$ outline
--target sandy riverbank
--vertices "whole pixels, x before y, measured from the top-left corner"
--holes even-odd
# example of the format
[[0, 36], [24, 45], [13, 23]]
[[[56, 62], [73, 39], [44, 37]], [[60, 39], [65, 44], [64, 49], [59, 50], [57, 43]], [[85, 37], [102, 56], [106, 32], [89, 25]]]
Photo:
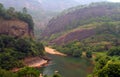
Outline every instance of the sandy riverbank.
[[[23, 60], [25, 66], [31, 67], [38, 68], [48, 65], [50, 60], [48, 59], [49, 60], [39, 57], [28, 57]], [[63, 56], [67, 56], [67, 55], [59, 52], [54, 49], [53, 49], [49, 47], [45, 47], [45, 52], [49, 53], [50, 54]], [[19, 71], [21, 68], [15, 68], [11, 71], [15, 72]]]
[[38, 68], [43, 66], [47, 64], [48, 62], [48, 60], [43, 59], [39, 57], [31, 57], [24, 59], [24, 64], [29, 67], [38, 67]]
[[[44, 59], [40, 57], [28, 57], [23, 60], [24, 65], [28, 67], [39, 68], [45, 66], [47, 66], [49, 64], [49, 60]], [[10, 71], [15, 72], [16, 72], [20, 70], [21, 69], [23, 68], [15, 68]]]
[[50, 54], [63, 56], [67, 56], [67, 55], [59, 52], [54, 49], [53, 49], [49, 47], [45, 47], [45, 51]]

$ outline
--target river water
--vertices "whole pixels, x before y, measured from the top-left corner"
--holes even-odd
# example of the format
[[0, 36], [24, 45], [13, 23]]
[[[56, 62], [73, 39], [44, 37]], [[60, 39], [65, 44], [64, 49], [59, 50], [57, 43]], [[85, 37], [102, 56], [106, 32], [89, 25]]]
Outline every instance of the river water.
[[52, 60], [49, 65], [44, 68], [43, 73], [44, 74], [48, 74], [46, 75], [50, 76], [55, 73], [53, 72], [55, 71], [59, 71], [59, 72], [62, 76], [63, 77], [87, 77], [88, 74], [92, 73], [93, 67], [92, 61], [88, 60], [90, 59], [84, 58], [85, 59], [81, 58], [76, 58], [65, 56], [67, 57], [57, 55], [53, 55], [50, 54], [46, 55], [52, 59]]

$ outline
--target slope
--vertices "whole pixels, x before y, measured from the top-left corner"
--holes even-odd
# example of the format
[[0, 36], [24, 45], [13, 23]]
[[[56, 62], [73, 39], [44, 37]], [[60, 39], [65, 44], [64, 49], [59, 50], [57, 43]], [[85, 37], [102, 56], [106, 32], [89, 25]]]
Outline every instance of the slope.
[[[119, 21], [120, 15], [119, 16], [120, 12], [120, 4], [118, 3], [111, 3], [103, 2], [101, 3], [93, 3], [89, 5], [82, 6], [74, 8], [74, 11], [72, 8], [72, 11], [66, 13], [58, 16], [58, 17], [51, 19], [48, 24], [46, 29], [43, 31], [42, 36], [43, 36], [42, 39], [52, 41], [65, 34], [66, 33], [70, 33], [68, 32], [79, 27], [80, 26], [88, 25], [94, 23], [98, 24], [96, 23], [106, 22], [110, 22]], [[80, 30], [77, 34], [78, 34], [77, 36], [82, 33], [81, 32]], [[79, 38], [84, 36], [84, 33], [83, 36], [80, 36], [76, 38], [79, 39]], [[75, 35], [74, 32], [72, 35], [76, 36]], [[74, 37], [70, 37], [73, 38], [74, 40]], [[83, 39], [85, 39], [84, 37]], [[61, 40], [63, 40], [62, 38]], [[47, 36], [49, 37], [46, 37]]]

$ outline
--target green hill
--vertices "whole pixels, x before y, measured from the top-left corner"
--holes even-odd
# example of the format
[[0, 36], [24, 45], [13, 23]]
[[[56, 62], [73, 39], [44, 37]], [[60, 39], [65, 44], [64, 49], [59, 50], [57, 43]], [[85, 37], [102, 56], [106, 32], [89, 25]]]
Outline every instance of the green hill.
[[[87, 29], [86, 33], [88, 31], [88, 32], [89, 34], [86, 36], [85, 37], [83, 32], [83, 34], [81, 34], [81, 31], [77, 31], [78, 34], [74, 35], [74, 31], [71, 30], [76, 29], [80, 27], [81, 26], [90, 25], [94, 24], [93, 25], [97, 26], [102, 23], [116, 22], [119, 21], [120, 15], [119, 16], [120, 10], [119, 11], [120, 7], [120, 4], [118, 3], [108, 3], [104, 2], [102, 3], [95, 3], [88, 5], [78, 7], [74, 8], [75, 10], [72, 9], [73, 11], [68, 12], [50, 20], [47, 27], [43, 32], [42, 35], [42, 39], [47, 40], [51, 43], [56, 44], [56, 42], [62, 41], [61, 43], [66, 43], [66, 41], [65, 42], [63, 41], [62, 40], [67, 40], [67, 42], [70, 42], [72, 39], [73, 41], [77, 39], [83, 40], [80, 38], [83, 37], [83, 39], [88, 38], [88, 36], [90, 37], [92, 35], [96, 34], [96, 30], [95, 28], [93, 29], [88, 29], [93, 31], [89, 32]], [[67, 39], [67, 36], [64, 37], [64, 33], [65, 34], [67, 35], [68, 32], [68, 37], [69, 38], [70, 35], [71, 39], [69, 39], [71, 40]], [[82, 30], [83, 31], [86, 29]], [[78, 38], [75, 38], [76, 37]]]

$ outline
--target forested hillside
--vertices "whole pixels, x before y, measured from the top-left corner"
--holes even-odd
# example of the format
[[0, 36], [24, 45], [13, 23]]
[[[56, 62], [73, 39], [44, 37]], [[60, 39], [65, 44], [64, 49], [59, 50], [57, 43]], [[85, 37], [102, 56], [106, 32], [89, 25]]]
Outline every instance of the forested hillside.
[[[45, 55], [44, 48], [43, 44], [37, 41], [35, 41], [34, 35], [33, 30], [34, 32], [34, 24], [31, 15], [27, 13], [27, 9], [25, 8], [24, 7], [22, 12], [20, 12], [16, 11], [13, 7], [8, 8], [10, 9], [5, 9], [3, 5], [1, 3], [0, 6], [0, 77], [22, 77], [27, 75], [28, 76], [35, 76], [39, 77], [39, 73], [41, 73], [35, 69], [27, 67], [24, 62], [24, 59], [28, 57], [34, 57], [38, 56], [39, 57], [43, 57]], [[15, 68], [17, 68], [19, 72], [15, 73], [10, 72]], [[21, 68], [23, 68], [24, 69], [20, 70], [20, 68]], [[25, 69], [23, 67], [26, 67]], [[26, 72], [29, 71], [29, 73]], [[22, 71], [25, 70], [24, 72]], [[35, 71], [30, 71], [33, 70]], [[15, 70], [14, 72], [16, 72]]]
[[[57, 17], [58, 18], [52, 18], [54, 19], [50, 20], [47, 27], [42, 34], [43, 38], [47, 40], [52, 41], [54, 43], [53, 41], [56, 40], [60, 39], [63, 40], [63, 39], [59, 38], [60, 35], [63, 38], [64, 38], [63, 34], [69, 33], [71, 35], [74, 32], [73, 30], [71, 34], [70, 33], [70, 31], [74, 29], [76, 29], [81, 26], [89, 25], [93, 25], [93, 26], [95, 25], [95, 27], [93, 27], [93, 28], [95, 28], [98, 24], [102, 23], [103, 22], [115, 22], [119, 21], [120, 15], [119, 16], [120, 10], [119, 11], [120, 7], [120, 4], [118, 3], [107, 3], [105, 2], [101, 3], [94, 3], [89, 5], [81, 6], [73, 9], [77, 9], [72, 11], [71, 11]], [[84, 36], [85, 35], [81, 36], [79, 35], [81, 31], [77, 32], [79, 34], [74, 35], [73, 36], [75, 36], [70, 38], [72, 38], [73, 41], [74, 37], [76, 36], [76, 37], [79, 36], [77, 39], [81, 39], [79, 38]], [[91, 34], [95, 34], [95, 32], [93, 31], [92, 27], [90, 28], [92, 29], [88, 29], [90, 30], [92, 30]], [[51, 38], [49, 40], [48, 36], [49, 37]], [[89, 32], [88, 30], [86, 32], [85, 30], [86, 33], [88, 31]], [[79, 29], [81, 30], [80, 27]], [[47, 35], [48, 37], [46, 37]]]

